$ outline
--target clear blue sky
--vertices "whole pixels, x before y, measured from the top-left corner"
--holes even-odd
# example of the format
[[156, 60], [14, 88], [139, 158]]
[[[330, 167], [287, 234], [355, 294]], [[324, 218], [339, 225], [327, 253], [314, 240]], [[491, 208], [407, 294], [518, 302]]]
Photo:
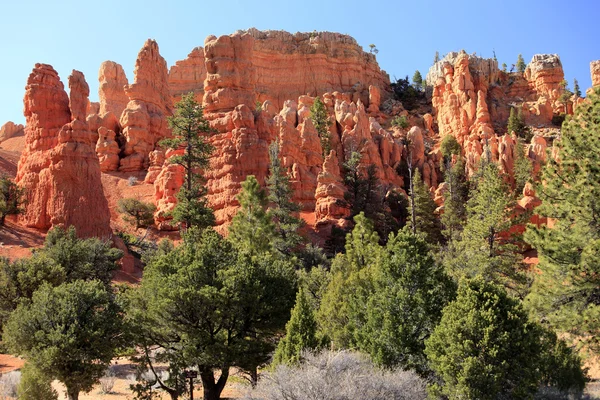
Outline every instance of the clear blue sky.
[[583, 91], [590, 86], [589, 62], [600, 58], [600, 43], [597, 25], [600, 14], [600, 0], [509, 0], [491, 1], [487, 0], [355, 1], [322, 0], [318, 1], [254, 0], [173, 1], [139, 0], [56, 1], [2, 0], [0, 4], [0, 53], [3, 59], [0, 65], [0, 125], [9, 120], [24, 124], [22, 99], [27, 78], [36, 61], [54, 65], [64, 83], [73, 68], [82, 71], [90, 85], [92, 101], [97, 100], [97, 73], [101, 61], [112, 60], [122, 64], [131, 82], [135, 59], [146, 38], [156, 39], [169, 66], [186, 56], [194, 46], [202, 46], [206, 36], [229, 34], [239, 29], [249, 28], [285, 30], [292, 32], [335, 31], [352, 35], [366, 50], [372, 42], [379, 48], [378, 61], [393, 79], [413, 74], [418, 68], [425, 76], [437, 49], [441, 54], [462, 49], [488, 57], [495, 51], [500, 64], [504, 61], [510, 66], [521, 52], [527, 63], [535, 53], [556, 53], [560, 55], [569, 85], [577, 78]]

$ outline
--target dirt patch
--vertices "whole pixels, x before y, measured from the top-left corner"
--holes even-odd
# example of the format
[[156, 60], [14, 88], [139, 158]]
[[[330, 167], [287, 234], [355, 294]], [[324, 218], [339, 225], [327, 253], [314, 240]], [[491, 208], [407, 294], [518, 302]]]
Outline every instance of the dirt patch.
[[20, 369], [24, 364], [24, 360], [10, 355], [4, 354], [0, 354], [0, 374]]

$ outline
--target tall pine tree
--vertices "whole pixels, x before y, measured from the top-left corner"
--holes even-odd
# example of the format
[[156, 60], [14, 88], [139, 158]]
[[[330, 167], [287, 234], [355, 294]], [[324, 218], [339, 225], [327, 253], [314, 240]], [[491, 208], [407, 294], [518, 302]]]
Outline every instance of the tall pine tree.
[[204, 119], [202, 107], [196, 102], [193, 92], [183, 96], [181, 100], [175, 107], [174, 115], [168, 118], [168, 123], [174, 137], [161, 141], [161, 145], [172, 149], [185, 149], [183, 154], [170, 157], [168, 162], [181, 166], [185, 172], [185, 181], [177, 195], [178, 202], [172, 213], [174, 222], [183, 222], [189, 228], [194, 226], [202, 228], [214, 225], [215, 220], [212, 209], [208, 207], [206, 196], [207, 190], [205, 186], [206, 180], [201, 171], [209, 166], [209, 158], [214, 150], [213, 146], [205, 140], [205, 136], [212, 131], [208, 122]]
[[412, 188], [413, 192], [409, 198], [409, 213], [415, 215], [414, 221], [413, 232], [417, 232], [423, 234], [427, 242], [431, 244], [438, 244], [442, 239], [440, 222], [435, 212], [437, 207], [432, 197], [426, 184], [421, 178], [420, 170], [416, 167], [413, 179], [413, 183]]
[[300, 208], [298, 205], [291, 200], [293, 192], [289, 180], [289, 178], [282, 165], [279, 156], [279, 141], [275, 140], [269, 147], [270, 165], [270, 174], [267, 180], [268, 198], [270, 205], [269, 211], [274, 221], [276, 234], [274, 246], [279, 252], [285, 255], [290, 255], [293, 249], [302, 242], [302, 238], [297, 231], [302, 226], [302, 220], [296, 216]]
[[525, 238], [538, 252], [540, 261], [538, 267], [541, 272], [536, 278], [527, 302], [538, 316], [556, 329], [570, 334], [584, 341], [596, 351], [600, 350], [600, 254], [600, 178], [600, 95], [597, 90], [578, 107], [573, 118], [568, 118], [563, 125], [560, 139], [557, 143], [558, 158], [549, 158], [547, 165], [542, 169], [541, 186], [536, 190], [542, 201], [542, 205], [536, 209], [536, 213], [553, 220], [553, 227], [529, 227]]

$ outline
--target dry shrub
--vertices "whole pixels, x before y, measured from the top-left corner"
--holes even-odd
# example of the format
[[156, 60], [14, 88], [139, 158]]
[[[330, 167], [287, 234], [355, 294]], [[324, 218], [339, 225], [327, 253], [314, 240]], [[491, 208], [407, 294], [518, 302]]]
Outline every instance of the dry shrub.
[[426, 383], [413, 372], [398, 370], [383, 370], [376, 368], [367, 357], [358, 353], [346, 351], [338, 352], [324, 351], [319, 354], [306, 353], [302, 364], [296, 367], [281, 365], [274, 371], [265, 375], [259, 382], [256, 389], [245, 395], [244, 400], [309, 400], [313, 399], [332, 400], [363, 399], [368, 400], [423, 400], [427, 399]]
[[111, 369], [113, 368], [108, 368], [102, 378], [100, 378], [100, 392], [103, 394], [108, 394], [112, 393], [112, 391], [116, 382], [116, 373]]
[[9, 399], [17, 399], [17, 387], [19, 383], [20, 379], [20, 372], [16, 371], [12, 371], [4, 374], [0, 374], [0, 400]]

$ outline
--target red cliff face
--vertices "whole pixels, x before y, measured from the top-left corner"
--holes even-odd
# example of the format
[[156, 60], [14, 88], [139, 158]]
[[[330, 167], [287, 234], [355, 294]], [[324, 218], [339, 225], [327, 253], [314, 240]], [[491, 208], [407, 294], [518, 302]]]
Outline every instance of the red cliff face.
[[11, 121], [9, 121], [0, 127], [0, 142], [4, 141], [13, 137], [17, 135], [22, 134], [24, 130], [24, 126], [20, 124], [16, 124]]
[[170, 68], [168, 77], [170, 90], [175, 102], [179, 100], [181, 95], [193, 92], [198, 102], [201, 104], [204, 92], [204, 82], [207, 75], [204, 55], [204, 51], [202, 47], [196, 47], [188, 55], [186, 59], [177, 62]]
[[48, 229], [55, 225], [75, 226], [79, 236], [108, 238], [111, 234], [108, 204], [102, 190], [99, 162], [94, 149], [96, 137], [90, 131], [85, 117], [88, 104], [89, 88], [81, 72], [74, 71], [69, 78], [70, 98], [66, 94], [64, 87], [56, 72], [50, 65], [37, 64], [29, 77], [24, 100], [26, 121], [26, 146], [19, 162], [16, 180], [18, 184], [26, 189], [27, 199], [26, 210], [19, 218], [20, 222], [30, 227], [41, 229]]

